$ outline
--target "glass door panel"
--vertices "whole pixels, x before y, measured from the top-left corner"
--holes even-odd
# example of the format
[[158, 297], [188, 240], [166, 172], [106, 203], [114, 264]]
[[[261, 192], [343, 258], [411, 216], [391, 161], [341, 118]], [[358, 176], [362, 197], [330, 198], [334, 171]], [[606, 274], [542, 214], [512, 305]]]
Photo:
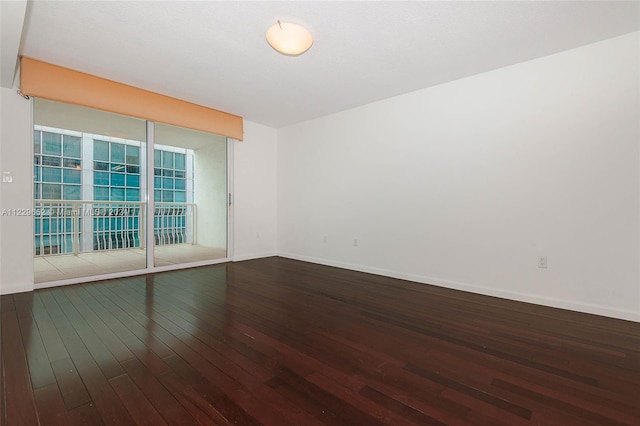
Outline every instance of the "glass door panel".
[[142, 269], [146, 268], [145, 221], [146, 123], [142, 120], [87, 108], [35, 98], [34, 109], [34, 275], [37, 283]]
[[154, 266], [165, 266], [227, 258], [227, 143], [225, 137], [164, 124], [156, 123], [154, 131], [153, 180], [154, 186], [153, 197], [155, 205], [154, 210]]

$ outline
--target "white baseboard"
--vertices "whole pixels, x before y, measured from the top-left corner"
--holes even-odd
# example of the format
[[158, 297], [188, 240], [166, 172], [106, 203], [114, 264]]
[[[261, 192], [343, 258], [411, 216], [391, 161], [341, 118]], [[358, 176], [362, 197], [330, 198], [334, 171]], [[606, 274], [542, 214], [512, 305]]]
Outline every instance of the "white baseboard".
[[232, 261], [235, 262], [249, 260], [262, 258], [278, 256], [279, 255], [275, 252], [266, 252], [262, 253], [259, 253], [243, 255], [233, 256]]
[[585, 313], [599, 315], [619, 319], [640, 322], [640, 312], [626, 310], [605, 306], [557, 299], [539, 295], [516, 292], [464, 283], [419, 275], [403, 273], [396, 271], [349, 263], [291, 253], [281, 252], [277, 256], [351, 270], [427, 284], [484, 295], [498, 297], [518, 301]]

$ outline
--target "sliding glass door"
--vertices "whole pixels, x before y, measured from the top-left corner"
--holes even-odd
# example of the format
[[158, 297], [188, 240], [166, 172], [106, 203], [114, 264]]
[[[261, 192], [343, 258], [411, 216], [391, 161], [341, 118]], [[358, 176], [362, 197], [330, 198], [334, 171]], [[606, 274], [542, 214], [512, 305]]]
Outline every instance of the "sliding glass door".
[[155, 242], [154, 265], [159, 266], [213, 260], [227, 257], [227, 145], [226, 138], [208, 133], [157, 123], [154, 134], [155, 143], [153, 155], [154, 159], [154, 231]]
[[192, 263], [201, 263], [227, 257], [227, 169], [226, 138], [77, 106], [36, 99], [34, 107], [34, 270], [36, 283], [64, 280]]

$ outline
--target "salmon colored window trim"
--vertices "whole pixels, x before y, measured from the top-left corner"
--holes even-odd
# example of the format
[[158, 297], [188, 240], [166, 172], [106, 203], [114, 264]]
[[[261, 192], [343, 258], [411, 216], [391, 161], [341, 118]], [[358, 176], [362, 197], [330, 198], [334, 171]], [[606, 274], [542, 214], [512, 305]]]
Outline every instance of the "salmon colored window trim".
[[26, 95], [93, 108], [152, 121], [218, 134], [239, 140], [243, 140], [243, 121], [242, 117], [112, 81], [29, 58], [23, 57], [21, 61], [21, 92]]

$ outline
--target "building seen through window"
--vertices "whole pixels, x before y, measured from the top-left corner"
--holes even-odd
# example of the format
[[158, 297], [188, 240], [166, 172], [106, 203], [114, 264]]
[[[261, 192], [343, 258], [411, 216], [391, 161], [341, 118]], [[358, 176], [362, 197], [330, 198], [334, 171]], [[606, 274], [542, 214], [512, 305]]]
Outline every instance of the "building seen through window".
[[[142, 247], [144, 243], [144, 199], [146, 191], [145, 179], [146, 173], [145, 144], [137, 141], [35, 125], [34, 130], [34, 199], [40, 208], [35, 220], [35, 256], [41, 255], [73, 252], [74, 242], [83, 251]], [[189, 243], [187, 210], [189, 203], [193, 203], [193, 150], [179, 147], [156, 145], [153, 164], [154, 186], [154, 236], [156, 245]]]

